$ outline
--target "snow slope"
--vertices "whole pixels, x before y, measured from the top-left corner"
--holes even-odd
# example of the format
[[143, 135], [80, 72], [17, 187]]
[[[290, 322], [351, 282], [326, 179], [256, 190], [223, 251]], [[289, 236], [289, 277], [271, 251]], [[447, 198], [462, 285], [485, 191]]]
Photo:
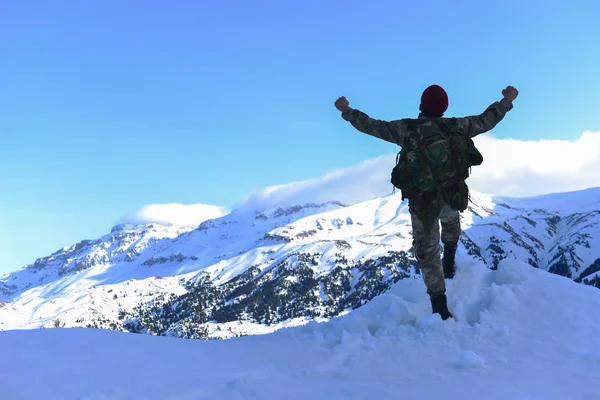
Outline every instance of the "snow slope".
[[600, 322], [597, 316], [600, 305], [599, 290], [509, 259], [500, 262], [497, 270], [490, 270], [480, 262], [462, 256], [456, 278], [448, 284], [449, 305], [457, 320], [442, 321], [437, 315], [432, 315], [421, 279], [401, 279], [391, 289], [355, 311], [327, 322], [280, 330], [272, 334], [231, 339], [227, 341], [195, 341], [86, 329], [51, 329], [0, 332], [0, 398], [14, 400], [60, 399], [67, 400], [332, 399], [456, 399], [599, 400], [597, 384], [600, 380]]

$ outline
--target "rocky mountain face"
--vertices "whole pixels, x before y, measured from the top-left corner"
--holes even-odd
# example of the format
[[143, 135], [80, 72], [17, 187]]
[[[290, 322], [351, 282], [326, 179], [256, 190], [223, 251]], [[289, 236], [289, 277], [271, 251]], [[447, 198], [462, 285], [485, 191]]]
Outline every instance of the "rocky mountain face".
[[[0, 279], [0, 329], [48, 327], [93, 327], [192, 338], [221, 338], [269, 332], [279, 328], [332, 317], [358, 308], [402, 279], [420, 279], [419, 266], [411, 252], [411, 227], [407, 204], [396, 194], [349, 206], [336, 202], [320, 204], [303, 204], [258, 211], [240, 208], [223, 217], [206, 221], [196, 228], [155, 225], [140, 226], [122, 225], [100, 239], [84, 241], [60, 250]], [[469, 209], [461, 215], [463, 230], [458, 255], [458, 268], [463, 257], [483, 260], [493, 270], [504, 257], [520, 259], [537, 268], [568, 277], [580, 283], [600, 287], [600, 189], [522, 199], [513, 199], [474, 194]]]

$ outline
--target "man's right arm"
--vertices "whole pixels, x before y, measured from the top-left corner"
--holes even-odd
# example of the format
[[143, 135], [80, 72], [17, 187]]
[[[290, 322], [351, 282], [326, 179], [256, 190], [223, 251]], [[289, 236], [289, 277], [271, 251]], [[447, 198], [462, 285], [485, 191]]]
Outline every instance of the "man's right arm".
[[490, 105], [482, 114], [463, 118], [457, 118], [457, 123], [461, 126], [463, 131], [471, 137], [473, 137], [491, 130], [498, 124], [513, 107], [512, 101], [517, 97], [518, 92], [513, 86], [509, 86], [501, 92], [505, 98]]

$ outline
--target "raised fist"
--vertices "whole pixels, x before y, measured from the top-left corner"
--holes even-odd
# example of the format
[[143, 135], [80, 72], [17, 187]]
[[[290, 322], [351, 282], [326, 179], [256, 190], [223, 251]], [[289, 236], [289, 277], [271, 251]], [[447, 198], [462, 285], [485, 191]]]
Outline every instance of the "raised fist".
[[343, 96], [336, 100], [334, 104], [336, 108], [340, 111], [344, 111], [345, 110], [349, 107], [349, 103], [347, 99]]
[[507, 86], [507, 88], [502, 91], [502, 94], [504, 97], [505, 98], [511, 102], [515, 100], [516, 99], [518, 95], [518, 91], [515, 87], [511, 86]]

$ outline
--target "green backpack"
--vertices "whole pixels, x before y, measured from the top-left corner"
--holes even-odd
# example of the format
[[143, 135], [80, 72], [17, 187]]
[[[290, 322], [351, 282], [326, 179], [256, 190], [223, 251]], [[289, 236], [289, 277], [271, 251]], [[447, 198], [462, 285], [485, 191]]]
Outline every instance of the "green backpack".
[[483, 158], [468, 135], [461, 133], [455, 118], [441, 118], [439, 119], [412, 119], [406, 120], [409, 132], [402, 144], [402, 148], [397, 157], [397, 163], [391, 174], [391, 181], [394, 186], [402, 191], [402, 198], [413, 198], [419, 195], [430, 198], [442, 199], [455, 209], [462, 211], [467, 209], [469, 198], [469, 192], [465, 180], [469, 177], [470, 167], [483, 163]]

